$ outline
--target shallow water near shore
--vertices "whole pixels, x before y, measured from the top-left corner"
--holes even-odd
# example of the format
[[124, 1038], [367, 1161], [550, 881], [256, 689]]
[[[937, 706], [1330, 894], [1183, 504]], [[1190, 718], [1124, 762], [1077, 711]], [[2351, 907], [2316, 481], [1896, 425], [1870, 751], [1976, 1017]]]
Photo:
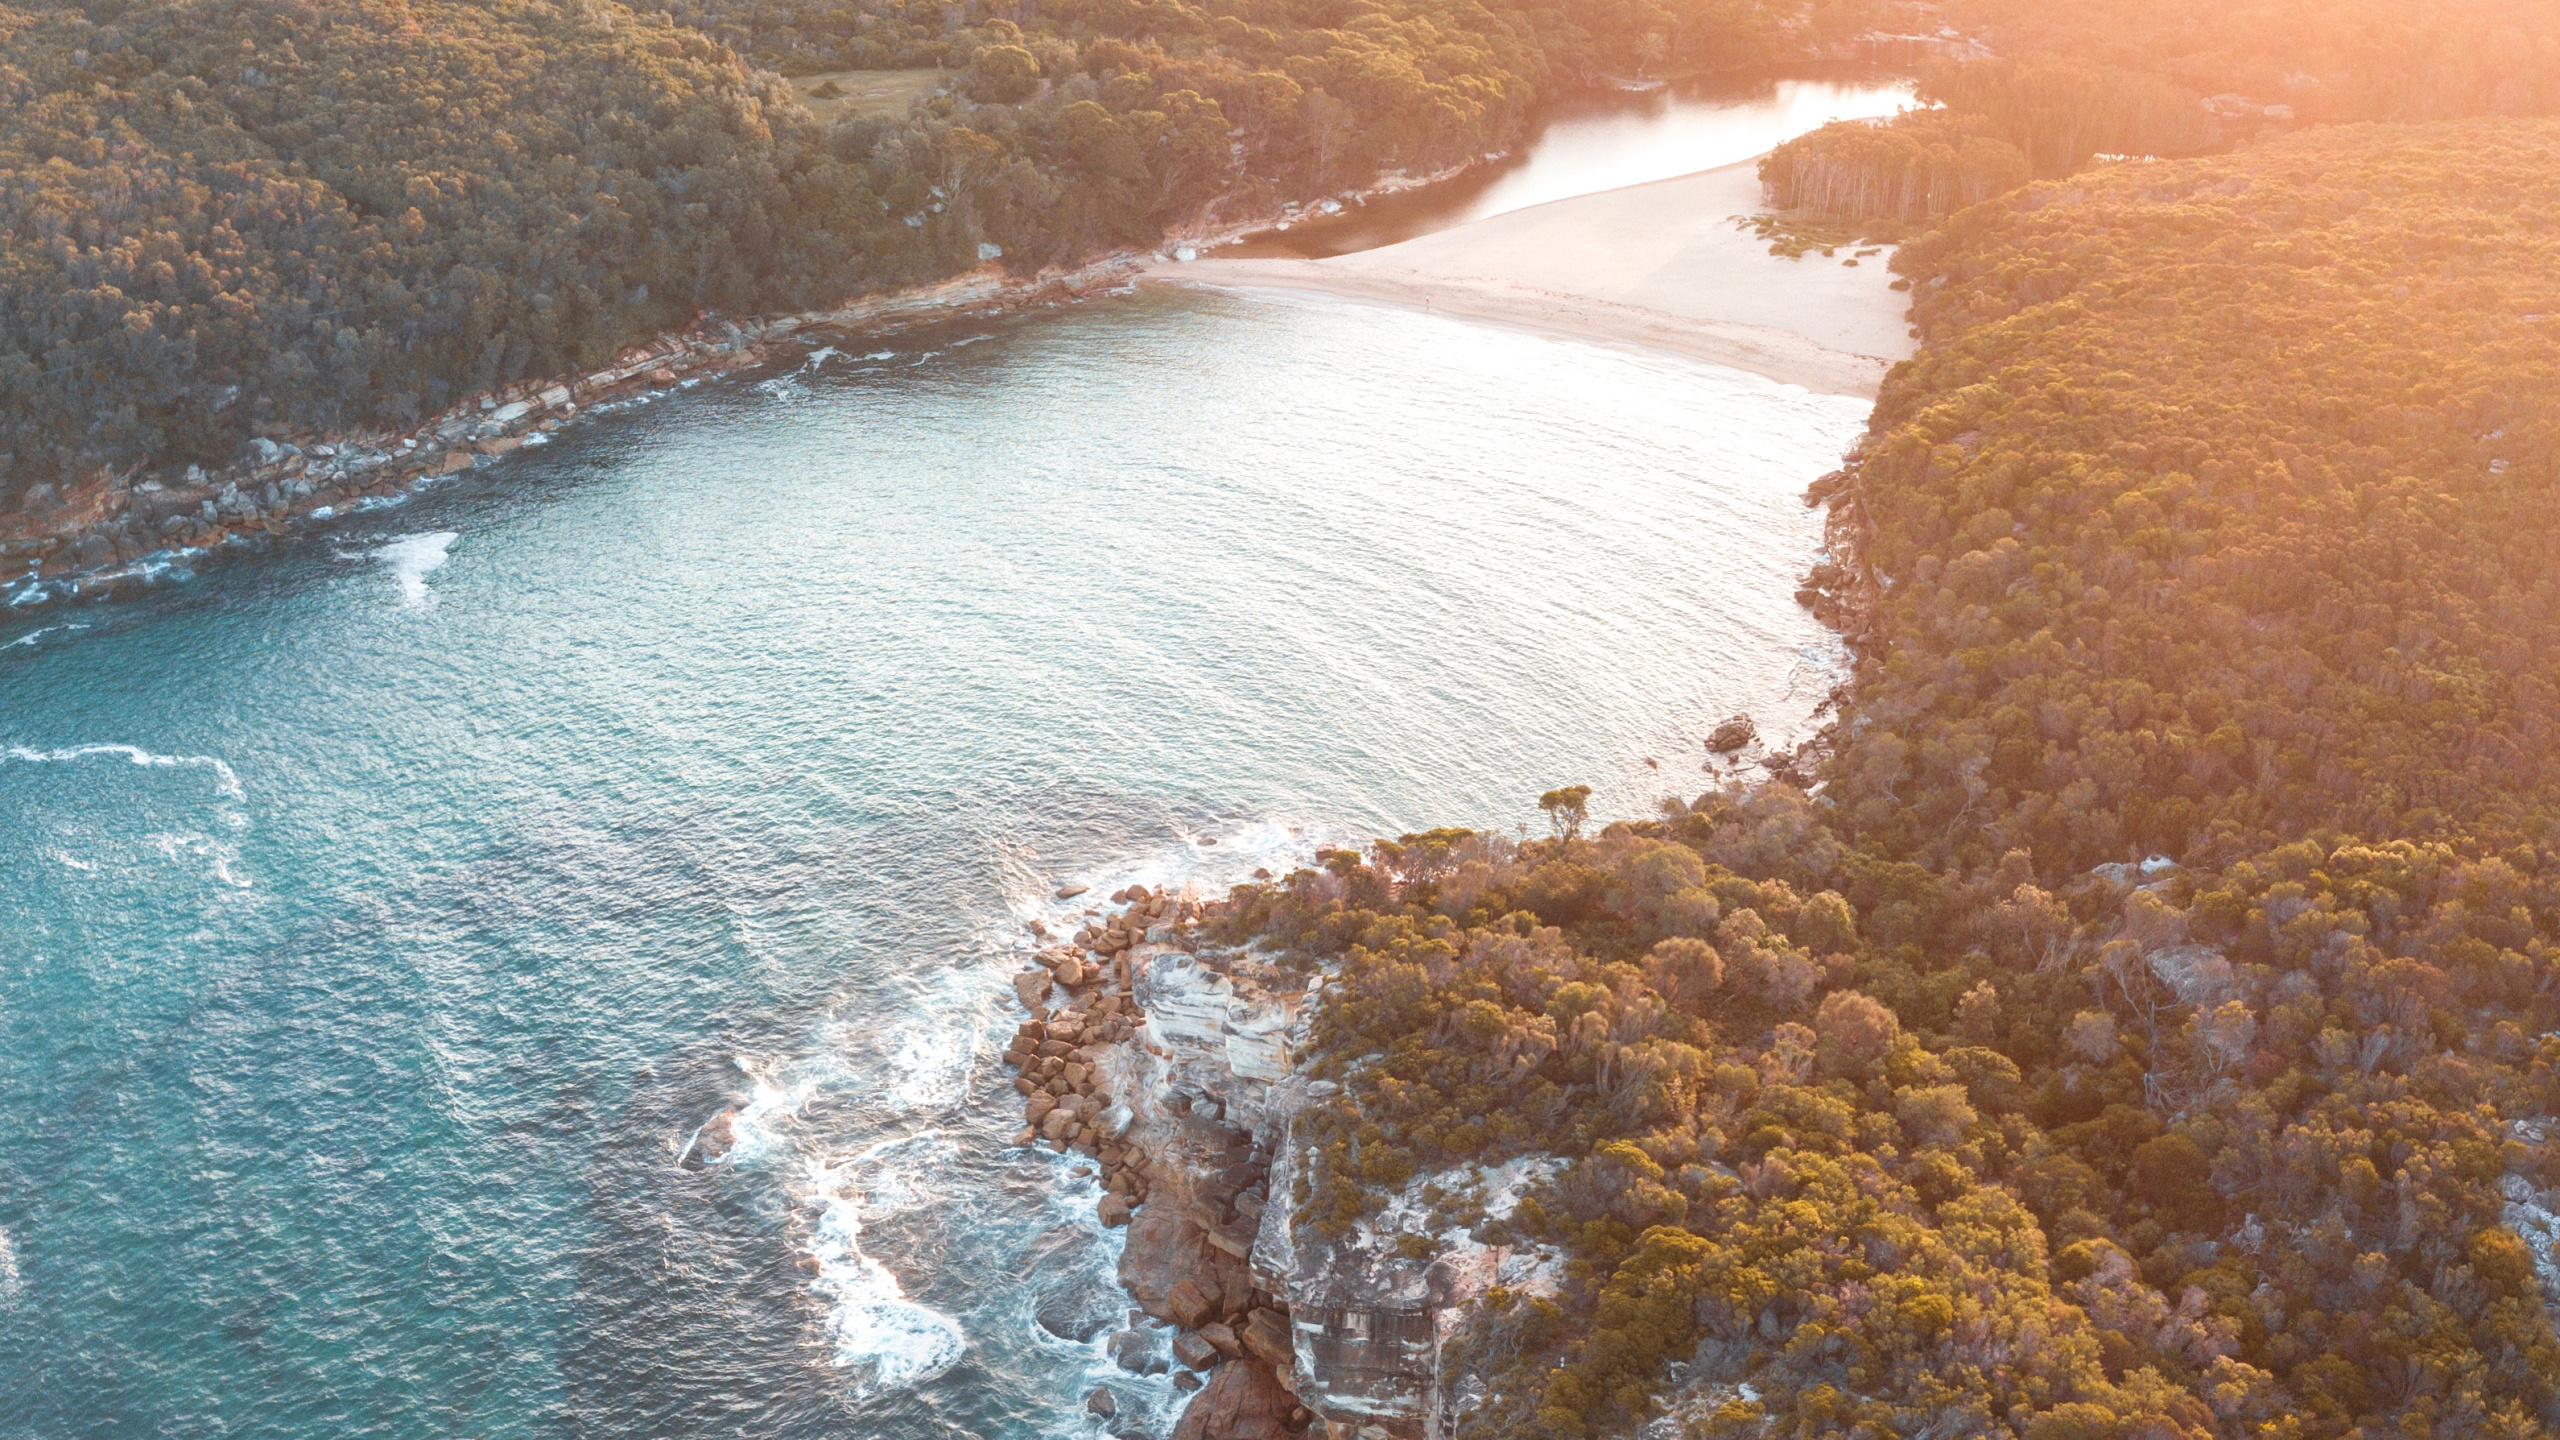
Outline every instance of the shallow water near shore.
[[1432, 185], [1376, 196], [1333, 213], [1311, 212], [1280, 227], [1259, 231], [1213, 252], [1221, 258], [1321, 258], [1373, 249], [1477, 220], [1571, 197], [1707, 171], [1749, 160], [1831, 121], [1889, 116], [1914, 104], [1912, 80], [1866, 69], [1689, 80], [1638, 93], [1604, 92], [1583, 97], [1549, 119], [1517, 152]]
[[[1073, 1332], [1117, 1312], [1111, 1237], [1065, 1161], [1010, 1149], [1011, 953], [1058, 883], [1223, 883], [1314, 845], [1441, 824], [1534, 824], [1539, 789], [1589, 782], [1603, 816], [1699, 790], [1706, 729], [1739, 709], [1779, 736], [1803, 724], [1834, 676], [1835, 645], [1791, 600], [1821, 533], [1799, 496], [1861, 430], [1866, 406], [1725, 371], [1396, 312], [1192, 295], [1146, 295], [926, 336], [637, 404], [407, 503], [145, 597], [0, 625], [0, 1095], [13, 1117], [0, 1156], [0, 1436], [1090, 1435], [1081, 1396], [1110, 1376], [1138, 1430], [1163, 1429], [1170, 1387], [1113, 1373]], [[678, 1164], [704, 1119], [740, 1107], [740, 1147], [708, 1169]]]

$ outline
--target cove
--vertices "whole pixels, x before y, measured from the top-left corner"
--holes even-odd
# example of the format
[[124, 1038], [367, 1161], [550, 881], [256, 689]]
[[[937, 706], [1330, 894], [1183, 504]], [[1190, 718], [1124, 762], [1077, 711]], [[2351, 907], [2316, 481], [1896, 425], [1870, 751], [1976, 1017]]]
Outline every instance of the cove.
[[[1833, 643], [1790, 599], [1819, 527], [1799, 496], [1861, 429], [1865, 406], [1724, 371], [1387, 311], [1153, 293], [671, 395], [293, 549], [124, 602], [57, 611], [0, 635], [0, 1091], [20, 1120], [0, 1142], [0, 1388], [34, 1435], [1036, 1435], [1068, 1430], [1098, 1356], [1039, 1322], [1104, 1305], [1113, 1243], [1053, 1160], [1014, 1150], [993, 1060], [1021, 918], [1057, 883], [1224, 883], [1316, 844], [1452, 821], [1520, 824], [1542, 784], [1584, 781], [1615, 811], [1697, 789], [1705, 727], [1741, 708], [1783, 734], [1831, 683]], [[680, 1167], [693, 1128], [724, 1106], [747, 1112], [733, 1164]]]

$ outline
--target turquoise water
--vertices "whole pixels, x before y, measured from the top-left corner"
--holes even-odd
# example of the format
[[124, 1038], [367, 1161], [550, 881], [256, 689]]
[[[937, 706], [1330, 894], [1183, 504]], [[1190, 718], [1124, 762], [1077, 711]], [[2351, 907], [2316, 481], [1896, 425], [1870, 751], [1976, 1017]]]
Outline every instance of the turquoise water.
[[[1790, 597], [1820, 533], [1798, 496], [1859, 431], [1865, 407], [1730, 372], [1393, 312], [1202, 296], [1142, 296], [935, 333], [613, 413], [430, 494], [131, 600], [0, 621], [0, 1385], [0, 1436], [1088, 1435], [1078, 1400], [1107, 1370], [1077, 1332], [1116, 1312], [1111, 1244], [1061, 1163], [1008, 1149], [1009, 954], [1059, 882], [1221, 882], [1334, 837], [1532, 821], [1539, 789], [1579, 780], [1617, 815], [1699, 787], [1704, 729], [1739, 708], [1782, 730], [1820, 699], [1834, 651]], [[738, 1105], [745, 1139], [726, 1164], [679, 1165], [695, 1126]], [[1158, 1381], [1117, 1376], [1134, 1429], [1162, 1429], [1172, 1396]]]

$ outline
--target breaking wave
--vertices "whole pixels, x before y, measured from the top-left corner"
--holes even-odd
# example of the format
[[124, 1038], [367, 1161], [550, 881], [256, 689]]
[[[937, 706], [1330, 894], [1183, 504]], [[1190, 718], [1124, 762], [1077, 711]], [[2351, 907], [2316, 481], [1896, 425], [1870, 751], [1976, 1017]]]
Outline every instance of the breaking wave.
[[138, 766], [162, 768], [200, 768], [209, 770], [216, 775], [221, 794], [232, 799], [245, 799], [245, 791], [237, 775], [226, 762], [216, 757], [162, 755], [128, 744], [94, 744], [53, 750], [39, 750], [23, 746], [12, 746], [0, 752], [0, 758], [23, 763], [67, 763], [98, 756], [119, 756]]

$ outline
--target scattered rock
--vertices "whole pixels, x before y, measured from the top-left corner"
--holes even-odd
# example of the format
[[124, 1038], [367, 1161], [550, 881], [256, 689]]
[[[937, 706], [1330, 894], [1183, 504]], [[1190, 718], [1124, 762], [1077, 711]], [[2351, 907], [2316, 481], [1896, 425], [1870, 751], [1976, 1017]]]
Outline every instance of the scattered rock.
[[1105, 1349], [1117, 1366], [1133, 1373], [1149, 1373], [1148, 1368], [1153, 1361], [1153, 1350], [1148, 1337], [1144, 1332], [1134, 1329], [1123, 1329], [1114, 1333]]
[[1176, 1390], [1186, 1393], [1201, 1389], [1202, 1383], [1193, 1371], [1186, 1369], [1175, 1373], [1173, 1383]]
[[1045, 1003], [1049, 997], [1054, 976], [1049, 971], [1028, 971], [1014, 977], [1014, 985], [1018, 997], [1025, 1008], [1035, 1008]]
[[1054, 893], [1056, 899], [1065, 900], [1087, 893], [1090, 887], [1078, 884], [1059, 887]]
[[1106, 1419], [1115, 1415], [1117, 1408], [1116, 1398], [1111, 1390], [1106, 1387], [1097, 1386], [1087, 1397], [1085, 1408], [1089, 1413]]
[[1284, 1369], [1294, 1363], [1294, 1345], [1288, 1320], [1278, 1312], [1266, 1307], [1257, 1307], [1248, 1314], [1240, 1339], [1245, 1353], [1277, 1369]]
[[1748, 714], [1739, 714], [1718, 725], [1707, 739], [1706, 746], [1709, 751], [1719, 754], [1729, 754], [1745, 748], [1758, 738], [1756, 724]]
[[1287, 1440], [1285, 1418], [1296, 1402], [1267, 1367], [1244, 1363], [1221, 1364], [1199, 1396], [1187, 1404], [1172, 1440]]
[[737, 1142], [734, 1128], [735, 1114], [734, 1110], [723, 1110], [706, 1122], [697, 1133], [693, 1146], [687, 1157], [688, 1163], [696, 1167], [720, 1160]]
[[1087, 1342], [1121, 1325], [1125, 1317], [1125, 1306], [1120, 1297], [1100, 1281], [1090, 1276], [1073, 1277], [1043, 1294], [1035, 1304], [1035, 1321], [1052, 1335], [1082, 1343]]
[[1217, 1302], [1190, 1279], [1184, 1279], [1175, 1283], [1167, 1293], [1166, 1303], [1174, 1319], [1186, 1329], [1196, 1330], [1214, 1318], [1218, 1312]]

